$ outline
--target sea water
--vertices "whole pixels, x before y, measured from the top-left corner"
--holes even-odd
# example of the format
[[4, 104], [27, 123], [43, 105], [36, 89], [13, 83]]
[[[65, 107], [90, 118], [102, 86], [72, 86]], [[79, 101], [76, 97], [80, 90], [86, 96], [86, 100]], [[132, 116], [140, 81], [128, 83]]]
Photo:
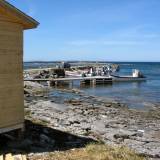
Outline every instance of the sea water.
[[[120, 71], [115, 74], [124, 75], [131, 75], [133, 69], [137, 69], [141, 71], [147, 78], [147, 81], [137, 82], [118, 82], [111, 84], [106, 85], [86, 86], [80, 87], [80, 89], [86, 92], [86, 94], [98, 96], [111, 98], [121, 102], [124, 103], [128, 104], [129, 108], [144, 109], [149, 107], [153, 107], [156, 105], [160, 104], [160, 63], [143, 62], [115, 62], [120, 65]], [[51, 66], [56, 64], [52, 63], [36, 63], [32, 62], [34, 63], [24, 63], [24, 68], [35, 68]], [[75, 87], [79, 88], [79, 84], [74, 86]]]
[[151, 107], [156, 105], [160, 103], [160, 63], [134, 63], [122, 62], [117, 64], [121, 65], [120, 66], [120, 70], [118, 74], [121, 75], [131, 75], [133, 69], [137, 69], [139, 70], [147, 77], [147, 81], [137, 82], [118, 82], [114, 83], [111, 85], [100, 85], [92, 87], [87, 87], [83, 89], [86, 92], [93, 95], [105, 97], [113, 98], [122, 102], [126, 103], [132, 108], [137, 108], [142, 109], [146, 107]]

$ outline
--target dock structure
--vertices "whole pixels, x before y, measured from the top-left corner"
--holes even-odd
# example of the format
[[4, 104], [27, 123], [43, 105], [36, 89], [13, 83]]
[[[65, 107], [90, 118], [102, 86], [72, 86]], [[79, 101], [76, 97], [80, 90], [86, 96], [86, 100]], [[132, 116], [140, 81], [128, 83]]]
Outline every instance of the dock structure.
[[40, 82], [48, 82], [52, 85], [55, 84], [55, 85], [59, 83], [57, 82], [70, 82], [77, 81], [81, 81], [81, 83], [85, 83], [89, 84], [87, 83], [94, 84], [110, 83], [112, 82], [112, 78], [111, 78], [107, 76], [94, 76], [92, 77], [72, 77], [60, 78], [56, 78], [40, 79], [24, 79], [24, 81]]
[[73, 82], [76, 81], [80, 81], [82, 85], [83, 84], [90, 84], [94, 85], [99, 84], [111, 84], [113, 81], [113, 83], [120, 82], [140, 82], [148, 80], [145, 78], [132, 77], [132, 76], [118, 78], [106, 76], [93, 76], [91, 77], [73, 77], [57, 78], [52, 78], [40, 79], [42, 78], [36, 79], [24, 79], [24, 81], [40, 82], [46, 82], [51, 86], [55, 86], [60, 82], [71, 82], [73, 86]]

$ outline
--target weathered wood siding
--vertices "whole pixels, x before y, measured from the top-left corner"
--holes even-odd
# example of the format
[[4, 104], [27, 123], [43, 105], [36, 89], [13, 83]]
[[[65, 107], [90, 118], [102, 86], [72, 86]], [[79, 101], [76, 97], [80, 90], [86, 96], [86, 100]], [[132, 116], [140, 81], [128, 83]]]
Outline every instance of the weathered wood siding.
[[6, 18], [5, 20], [5, 16], [0, 16], [0, 129], [3, 128], [10, 127], [23, 123], [24, 119], [24, 111], [23, 90], [23, 40], [23, 29], [21, 25], [13, 22], [8, 22], [10, 21]]

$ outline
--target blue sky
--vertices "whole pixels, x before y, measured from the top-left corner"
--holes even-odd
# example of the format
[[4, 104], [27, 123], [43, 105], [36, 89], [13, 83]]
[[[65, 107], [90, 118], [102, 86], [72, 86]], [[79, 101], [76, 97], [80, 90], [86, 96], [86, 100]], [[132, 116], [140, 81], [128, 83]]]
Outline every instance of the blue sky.
[[160, 61], [160, 0], [7, 0], [12, 4], [37, 20], [41, 23], [37, 29], [25, 31], [24, 42], [24, 61], [42, 60], [49, 61], [60, 60], [93, 60], [126, 61]]

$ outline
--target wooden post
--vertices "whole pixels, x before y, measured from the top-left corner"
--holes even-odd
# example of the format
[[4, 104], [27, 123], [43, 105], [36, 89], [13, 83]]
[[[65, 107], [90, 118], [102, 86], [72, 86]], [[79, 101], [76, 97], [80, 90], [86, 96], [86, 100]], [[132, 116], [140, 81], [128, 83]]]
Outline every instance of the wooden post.
[[71, 80], [71, 86], [73, 89], [73, 84], [74, 84], [73, 80]]
[[95, 79], [91, 80], [92, 87], [93, 86], [97, 85], [96, 84], [96, 79]]

